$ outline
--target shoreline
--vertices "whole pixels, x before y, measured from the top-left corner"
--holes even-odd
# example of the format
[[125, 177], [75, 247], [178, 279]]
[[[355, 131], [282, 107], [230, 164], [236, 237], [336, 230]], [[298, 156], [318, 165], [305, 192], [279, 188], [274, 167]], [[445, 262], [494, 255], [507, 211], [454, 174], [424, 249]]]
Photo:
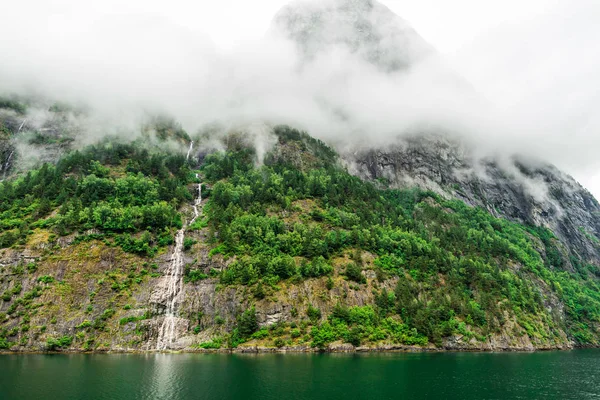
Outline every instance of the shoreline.
[[508, 348], [426, 348], [406, 346], [360, 347], [347, 346], [343, 345], [323, 349], [308, 347], [284, 347], [280, 348], [274, 347], [251, 346], [246, 347], [213, 349], [195, 349], [191, 348], [176, 350], [147, 350], [125, 349], [94, 350], [88, 351], [66, 349], [62, 351], [22, 350], [11, 351], [7, 350], [0, 351], [0, 355], [69, 354], [88, 354], [92, 355], [101, 354], [135, 354], [139, 355], [152, 354], [360, 354], [393, 353], [532, 353], [556, 351], [567, 351], [585, 349], [600, 349], [600, 346], [576, 346], [525, 348], [520, 347]]

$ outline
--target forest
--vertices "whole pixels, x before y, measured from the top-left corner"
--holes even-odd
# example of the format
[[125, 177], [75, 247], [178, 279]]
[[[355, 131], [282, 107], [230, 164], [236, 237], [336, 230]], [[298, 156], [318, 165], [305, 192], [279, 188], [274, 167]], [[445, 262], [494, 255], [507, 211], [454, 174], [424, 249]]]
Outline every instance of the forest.
[[[302, 132], [282, 125], [274, 129], [278, 144], [260, 161], [255, 151], [239, 137], [228, 138], [227, 149], [189, 160], [178, 152], [110, 138], [64, 156], [55, 165], [47, 163], [0, 183], [0, 248], [22, 248], [36, 229], [50, 229], [54, 238], [75, 235], [75, 242], [99, 241], [150, 261], [174, 243], [174, 232], [182, 227], [181, 205], [192, 202], [191, 185], [203, 181], [204, 217], [188, 229], [205, 230], [211, 256], [228, 260], [228, 268], [207, 270], [186, 266], [185, 285], [197, 285], [206, 280], [216, 280], [223, 287], [248, 287], [251, 305], [280, 290], [281, 282], [293, 285], [309, 280], [324, 280], [328, 290], [333, 290], [338, 275], [359, 291], [372, 281], [373, 305], [347, 306], [341, 297], [327, 316], [311, 305], [296, 320], [282, 326], [259, 327], [254, 306], [241, 313], [233, 330], [200, 345], [204, 348], [235, 347], [247, 341], [272, 337], [278, 347], [286, 343], [279, 337], [285, 331], [290, 345], [300, 340], [320, 349], [335, 341], [358, 345], [384, 341], [422, 347], [430, 343], [441, 347], [444, 338], [456, 335], [482, 342], [512, 323], [512, 333], [550, 342], [558, 340], [563, 331], [579, 345], [599, 345], [600, 331], [600, 269], [573, 256], [567, 261], [552, 232], [542, 227], [526, 226], [491, 216], [487, 211], [416, 188], [392, 189], [385, 181], [366, 182], [348, 173], [330, 147]], [[548, 304], [555, 298], [564, 304], [566, 319], [548, 309]], [[0, 343], [8, 344], [7, 330], [0, 331]], [[7, 299], [20, 294], [12, 292], [3, 294]], [[133, 316], [123, 324], [140, 320]], [[385, 282], [393, 282], [393, 288], [388, 290]], [[61, 347], [57, 338], [52, 347]]]

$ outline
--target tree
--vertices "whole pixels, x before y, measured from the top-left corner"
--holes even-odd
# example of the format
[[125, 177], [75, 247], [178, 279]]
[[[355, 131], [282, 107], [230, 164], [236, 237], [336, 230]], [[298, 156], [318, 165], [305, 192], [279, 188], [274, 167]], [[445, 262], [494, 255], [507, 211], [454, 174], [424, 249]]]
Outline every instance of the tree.
[[240, 334], [244, 337], [248, 337], [258, 330], [259, 326], [257, 320], [256, 311], [254, 305], [253, 307], [245, 311], [239, 316], [238, 321], [238, 329]]

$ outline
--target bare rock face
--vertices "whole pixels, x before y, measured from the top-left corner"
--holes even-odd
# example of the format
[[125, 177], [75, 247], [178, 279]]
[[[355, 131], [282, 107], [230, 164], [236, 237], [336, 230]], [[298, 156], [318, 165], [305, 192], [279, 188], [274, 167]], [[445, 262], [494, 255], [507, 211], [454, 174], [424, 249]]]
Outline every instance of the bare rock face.
[[301, 55], [308, 61], [339, 46], [386, 72], [404, 70], [434, 52], [431, 46], [424, 41], [407, 23], [382, 4], [371, 0], [326, 0], [324, 1], [295, 1], [281, 9], [274, 19], [271, 30], [272, 34], [279, 34], [295, 42]]
[[565, 249], [565, 256], [570, 255], [578, 257], [587, 262], [600, 262], [600, 204], [592, 195], [571, 177], [549, 164], [516, 157], [503, 159], [490, 157], [477, 157], [473, 149], [461, 142], [443, 136], [430, 135], [401, 139], [395, 144], [386, 148], [349, 151], [342, 155], [350, 172], [364, 179], [388, 182], [394, 188], [417, 186], [423, 189], [433, 191], [447, 198], [456, 198], [470, 205], [482, 207], [495, 216], [509, 219], [527, 225], [547, 227], [555, 233]]

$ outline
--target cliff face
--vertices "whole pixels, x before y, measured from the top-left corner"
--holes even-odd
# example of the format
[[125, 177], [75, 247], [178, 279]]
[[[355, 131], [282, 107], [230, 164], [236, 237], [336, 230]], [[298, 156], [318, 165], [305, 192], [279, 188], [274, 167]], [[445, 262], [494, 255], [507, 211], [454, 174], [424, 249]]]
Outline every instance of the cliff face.
[[388, 181], [391, 187], [406, 187], [414, 185], [436, 192], [448, 198], [456, 198], [474, 206], [482, 207], [495, 216], [510, 219], [527, 225], [547, 227], [554, 232], [564, 247], [564, 262], [569, 264], [568, 256], [572, 255], [593, 263], [600, 262], [600, 204], [591, 194], [571, 177], [548, 163], [523, 159], [516, 156], [511, 158], [477, 157], [474, 150], [456, 140], [444, 136], [428, 136], [400, 139], [395, 145], [380, 149], [358, 150], [344, 154], [350, 172], [364, 179]]
[[[126, 253], [97, 240], [75, 243], [72, 237], [54, 238], [46, 231], [37, 231], [24, 249], [3, 249], [0, 254], [0, 334], [9, 339], [8, 346], [0, 349], [17, 352], [48, 351], [144, 352], [160, 350], [161, 334], [166, 316], [167, 300], [156, 300], [164, 289], [163, 280], [168, 277], [173, 247], [151, 260]], [[162, 351], [203, 351], [202, 344], [213, 343], [207, 350], [217, 349], [246, 352], [265, 351], [319, 351], [323, 349], [312, 345], [311, 328], [324, 323], [340, 304], [349, 307], [373, 307], [377, 293], [383, 290], [393, 293], [401, 277], [380, 278], [371, 256], [366, 255], [364, 275], [365, 282], [359, 285], [345, 278], [343, 265], [351, 261], [349, 254], [334, 260], [334, 270], [330, 276], [297, 282], [280, 282], [275, 289], [267, 288], [265, 298], [256, 298], [255, 288], [242, 285], [223, 285], [218, 277], [182, 284], [172, 341]], [[576, 344], [563, 330], [552, 331], [552, 337], [529, 336], [511, 313], [507, 314], [502, 327], [487, 336], [478, 338], [458, 333], [445, 337], [440, 343], [417, 346], [386, 339], [356, 347], [341, 341], [330, 342], [324, 349], [332, 351], [384, 351], [388, 350], [421, 351], [426, 350], [531, 351], [541, 349], [570, 349]], [[227, 269], [232, 260], [209, 256], [206, 231], [186, 234], [199, 242], [183, 254], [185, 264], [205, 272]], [[256, 311], [257, 326], [268, 330], [269, 336], [250, 340], [231, 350], [227, 339], [238, 326], [240, 314], [251, 307]], [[565, 311], [562, 303], [545, 283], [537, 282], [540, 291], [544, 293], [544, 306], [557, 322], [564, 323]], [[308, 319], [309, 309], [314, 307], [320, 311], [318, 320]], [[544, 316], [540, 315], [538, 323], [545, 327]], [[418, 297], [428, 298], [427, 288]]]

